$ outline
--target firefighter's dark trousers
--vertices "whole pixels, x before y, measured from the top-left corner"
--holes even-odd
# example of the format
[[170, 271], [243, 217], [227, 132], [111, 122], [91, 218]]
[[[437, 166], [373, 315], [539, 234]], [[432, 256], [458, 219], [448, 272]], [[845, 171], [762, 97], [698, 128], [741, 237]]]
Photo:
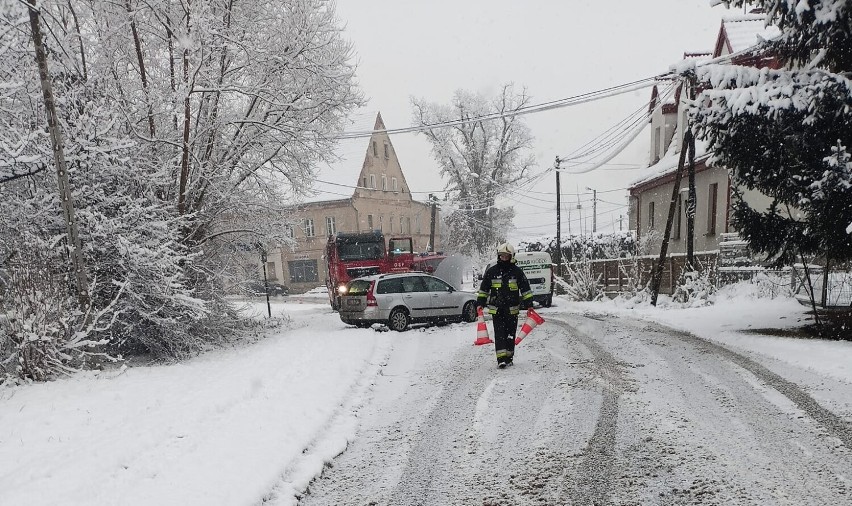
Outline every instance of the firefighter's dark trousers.
[[518, 315], [513, 315], [506, 313], [499, 312], [493, 316], [493, 322], [495, 338], [495, 345], [497, 361], [499, 363], [511, 361], [513, 357], [515, 345], [514, 341], [517, 330]]

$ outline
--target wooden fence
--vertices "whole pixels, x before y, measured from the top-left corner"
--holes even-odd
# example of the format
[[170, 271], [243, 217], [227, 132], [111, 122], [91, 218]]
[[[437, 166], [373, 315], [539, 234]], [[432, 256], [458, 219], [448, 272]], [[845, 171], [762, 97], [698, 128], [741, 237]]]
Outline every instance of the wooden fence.
[[[644, 286], [650, 282], [654, 266], [659, 260], [659, 256], [649, 256], [613, 259], [590, 260], [590, 265], [593, 278], [599, 278], [603, 289], [609, 297], [626, 291], [629, 286]], [[660, 293], [671, 295], [674, 291], [678, 277], [680, 276], [686, 263], [686, 254], [674, 254], [668, 256], [664, 261], [660, 289]], [[710, 281], [716, 284], [718, 251], [694, 253], [696, 268], [699, 272], [710, 271]], [[578, 268], [578, 262], [566, 264], [572, 268]]]

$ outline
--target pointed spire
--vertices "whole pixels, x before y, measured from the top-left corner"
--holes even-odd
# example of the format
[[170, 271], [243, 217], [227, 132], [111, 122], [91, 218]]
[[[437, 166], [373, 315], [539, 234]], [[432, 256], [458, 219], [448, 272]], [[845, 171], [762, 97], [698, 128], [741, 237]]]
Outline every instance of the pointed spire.
[[380, 111], [377, 114], [374, 130], [386, 130], [385, 124], [383, 122]]

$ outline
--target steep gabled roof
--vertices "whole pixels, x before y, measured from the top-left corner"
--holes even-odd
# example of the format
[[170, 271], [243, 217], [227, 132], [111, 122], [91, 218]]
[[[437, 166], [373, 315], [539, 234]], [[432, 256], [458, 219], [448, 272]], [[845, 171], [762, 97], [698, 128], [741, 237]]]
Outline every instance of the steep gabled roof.
[[728, 16], [722, 19], [713, 54], [713, 58], [728, 54], [735, 53], [746, 50], [759, 44], [764, 41], [777, 37], [781, 33], [777, 26], [772, 25], [766, 26], [766, 14], [755, 13], [735, 16]]

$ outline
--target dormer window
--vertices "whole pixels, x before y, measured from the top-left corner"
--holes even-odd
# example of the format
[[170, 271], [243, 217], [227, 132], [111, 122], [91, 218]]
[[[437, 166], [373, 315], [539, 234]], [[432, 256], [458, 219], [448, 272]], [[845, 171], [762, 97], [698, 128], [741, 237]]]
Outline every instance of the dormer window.
[[370, 174], [369, 179], [370, 183], [369, 188], [374, 189], [376, 188], [376, 179], [374, 174]]
[[396, 177], [393, 177], [392, 180], [392, 188], [394, 192], [398, 192], [398, 182]]
[[389, 157], [389, 148], [388, 144], [384, 144], [384, 156], [387, 160]]
[[372, 143], [372, 147], [373, 155], [374, 157], [378, 156], [377, 147], [377, 145], [376, 141], [373, 141]]

